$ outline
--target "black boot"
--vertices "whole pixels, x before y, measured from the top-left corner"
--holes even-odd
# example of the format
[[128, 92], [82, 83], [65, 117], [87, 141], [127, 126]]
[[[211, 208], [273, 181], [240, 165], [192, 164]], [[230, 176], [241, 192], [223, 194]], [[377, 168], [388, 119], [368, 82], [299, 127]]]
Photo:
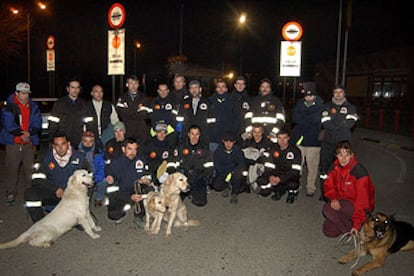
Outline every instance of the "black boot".
[[286, 193], [286, 189], [279, 189], [275, 191], [274, 194], [275, 195], [272, 195], [271, 199], [276, 201], [281, 199], [282, 196]]
[[286, 201], [289, 204], [293, 204], [295, 202], [298, 192], [298, 190], [290, 190], [289, 189], [288, 194]]

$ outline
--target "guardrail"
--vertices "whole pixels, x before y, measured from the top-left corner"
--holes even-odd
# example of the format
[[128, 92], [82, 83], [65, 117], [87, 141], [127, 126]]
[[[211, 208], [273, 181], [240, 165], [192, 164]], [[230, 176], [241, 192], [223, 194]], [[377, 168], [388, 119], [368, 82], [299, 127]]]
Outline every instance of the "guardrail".
[[367, 107], [362, 110], [361, 119], [363, 122], [365, 128], [372, 129], [383, 132], [387, 132], [400, 135], [411, 136], [414, 140], [414, 111], [406, 111], [398, 109], [375, 108]]

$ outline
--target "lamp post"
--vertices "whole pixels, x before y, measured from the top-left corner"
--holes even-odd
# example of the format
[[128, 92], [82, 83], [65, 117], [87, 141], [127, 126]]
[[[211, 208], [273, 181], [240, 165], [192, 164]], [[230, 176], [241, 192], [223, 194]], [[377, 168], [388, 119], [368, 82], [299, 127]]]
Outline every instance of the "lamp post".
[[134, 46], [134, 73], [136, 76], [137, 72], [137, 49], [140, 49], [141, 47], [141, 43], [139, 41], [135, 41]]
[[244, 53], [243, 44], [243, 39], [244, 41], [243, 32], [244, 26], [246, 23], [247, 18], [247, 14], [244, 12], [240, 14], [239, 20], [239, 24], [241, 28], [240, 41], [240, 63], [239, 74], [242, 75], [243, 73], [243, 51]]
[[[27, 80], [30, 84], [31, 80], [31, 45], [30, 41], [31, 31], [31, 15], [32, 9], [28, 9], [26, 12], [26, 21], [27, 41]], [[38, 8], [42, 10], [44, 10], [48, 7], [45, 4], [39, 1], [37, 4]], [[14, 14], [19, 14], [20, 12], [19, 10], [14, 8], [10, 8], [10, 11]]]

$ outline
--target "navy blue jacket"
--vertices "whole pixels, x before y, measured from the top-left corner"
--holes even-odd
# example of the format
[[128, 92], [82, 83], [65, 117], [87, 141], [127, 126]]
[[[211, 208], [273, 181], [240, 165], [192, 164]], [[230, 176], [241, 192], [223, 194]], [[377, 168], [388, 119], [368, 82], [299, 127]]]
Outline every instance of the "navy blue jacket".
[[227, 151], [222, 143], [221, 143], [217, 149], [214, 153], [213, 158], [214, 162], [214, 166], [217, 176], [224, 175], [229, 174], [227, 173], [238, 171], [238, 172], [243, 171], [246, 167], [243, 153], [239, 145], [235, 144], [231, 151]]
[[[305, 99], [303, 98], [299, 99], [294, 108], [292, 112], [292, 121], [294, 125], [292, 132], [291, 137], [292, 144], [295, 144], [303, 146], [315, 147], [319, 147], [320, 143], [318, 140], [318, 136], [321, 129], [321, 120], [323, 108], [324, 108], [323, 101], [318, 95], [315, 98], [314, 104], [310, 105], [305, 105]], [[297, 144], [301, 139], [303, 142]], [[300, 138], [303, 136], [303, 139]]]
[[119, 186], [119, 191], [124, 192], [131, 194], [135, 193], [134, 187], [134, 183], [143, 176], [148, 175], [147, 170], [147, 164], [145, 159], [142, 155], [137, 155], [132, 161], [123, 154], [110, 161], [112, 162], [106, 167], [106, 175], [111, 175], [114, 179], [115, 183]]
[[72, 148], [72, 154], [68, 163], [64, 167], [60, 167], [53, 155], [53, 150], [54, 149], [50, 148], [43, 157], [38, 172], [36, 172], [46, 176], [46, 180], [32, 176], [33, 180], [32, 185], [34, 186], [38, 185], [42, 185], [51, 191], [54, 192], [59, 188], [65, 189], [67, 186], [67, 182], [69, 178], [74, 172], [75, 170], [82, 169], [86, 169], [90, 171], [89, 165], [83, 153], [77, 151]]
[[214, 113], [216, 120], [215, 124], [214, 124], [209, 128], [210, 142], [221, 143], [222, 136], [224, 132], [228, 131], [233, 133], [234, 135], [238, 134], [239, 122], [239, 114], [234, 101], [230, 94], [227, 92], [221, 95], [215, 92], [209, 99], [213, 107]]

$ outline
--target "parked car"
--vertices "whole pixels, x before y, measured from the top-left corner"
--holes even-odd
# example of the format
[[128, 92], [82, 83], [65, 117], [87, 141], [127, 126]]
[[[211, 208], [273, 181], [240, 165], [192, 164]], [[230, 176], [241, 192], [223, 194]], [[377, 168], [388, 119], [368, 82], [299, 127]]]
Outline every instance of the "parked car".
[[57, 98], [32, 98], [33, 101], [37, 103], [41, 111], [42, 117], [42, 130], [40, 136], [41, 141], [44, 141], [48, 139], [48, 118], [50, 114], [54, 104], [57, 100]]

